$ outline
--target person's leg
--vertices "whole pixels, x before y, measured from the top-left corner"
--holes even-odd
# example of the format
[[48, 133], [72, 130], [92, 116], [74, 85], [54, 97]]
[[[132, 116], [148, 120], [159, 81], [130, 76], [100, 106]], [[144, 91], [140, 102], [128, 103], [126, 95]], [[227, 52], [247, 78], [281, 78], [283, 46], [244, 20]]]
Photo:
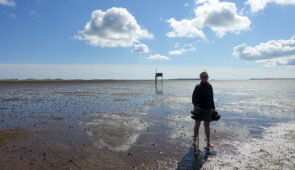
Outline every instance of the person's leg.
[[198, 135], [200, 123], [200, 120], [195, 120], [194, 133], [193, 140], [193, 144], [196, 145], [196, 143]]
[[210, 139], [210, 121], [204, 121], [205, 132], [207, 141], [207, 146], [211, 147], [215, 146], [211, 144]]

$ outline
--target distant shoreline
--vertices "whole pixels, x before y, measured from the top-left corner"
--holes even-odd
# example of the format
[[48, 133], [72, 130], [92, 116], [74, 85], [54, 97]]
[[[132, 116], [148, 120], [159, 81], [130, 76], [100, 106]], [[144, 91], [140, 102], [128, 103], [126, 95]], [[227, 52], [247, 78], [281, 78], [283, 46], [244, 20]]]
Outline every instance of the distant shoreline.
[[[125, 80], [121, 79], [123, 80], [115, 79], [87, 79], [89, 80], [85, 79], [0, 79], [0, 83], [3, 82], [90, 82], [107, 81], [139, 81], [137, 80]], [[146, 80], [141, 80], [144, 81]]]
[[[110, 81], [154, 81], [154, 79], [0, 79], [0, 83], [3, 82], [93, 82]], [[200, 79], [186, 78], [178, 78], [174, 79], [162, 79], [166, 81], [167, 80], [198, 80]]]
[[295, 78], [251, 78], [248, 80], [295, 80]]
[[[54, 79], [35, 79], [32, 78], [28, 79], [0, 79], [0, 83], [11, 82], [95, 82], [112, 81], [154, 81], [154, 79], [58, 79], [60, 78]], [[222, 80], [233, 80], [231, 81], [238, 80], [295, 80], [295, 78], [251, 78], [247, 79], [219, 79]], [[170, 79], [162, 79], [166, 81], [175, 80], [194, 80], [198, 81], [201, 79], [191, 78], [174, 78]], [[211, 81], [216, 80], [220, 80], [218, 79], [210, 79]]]

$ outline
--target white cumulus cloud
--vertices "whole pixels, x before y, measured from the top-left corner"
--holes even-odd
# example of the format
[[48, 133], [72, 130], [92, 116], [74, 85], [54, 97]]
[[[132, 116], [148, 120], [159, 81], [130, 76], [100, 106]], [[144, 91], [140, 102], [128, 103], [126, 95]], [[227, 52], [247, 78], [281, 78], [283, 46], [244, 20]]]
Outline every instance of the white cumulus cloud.
[[248, 1], [244, 3], [250, 5], [251, 11], [253, 13], [257, 12], [264, 9], [264, 7], [265, 9], [268, 3], [272, 3], [280, 5], [295, 5], [295, 0], [248, 0]]
[[158, 54], [153, 54], [155, 55], [151, 55], [146, 59], [157, 60], [170, 60], [170, 58], [166, 56]]
[[238, 58], [250, 61], [254, 61], [265, 64], [265, 66], [272, 67], [276, 66], [280, 66], [295, 67], [295, 36], [294, 36], [290, 38], [292, 39], [284, 40], [273, 40], [257, 45], [254, 47], [249, 46], [244, 43], [235, 47], [234, 46], [234, 50], [233, 55]]
[[186, 37], [190, 38], [197, 37], [205, 39], [205, 35], [203, 32], [203, 28], [207, 27], [211, 29], [218, 37], [222, 37], [229, 32], [233, 33], [237, 33], [248, 30], [250, 27], [251, 22], [248, 18], [237, 13], [237, 9], [235, 3], [229, 2], [219, 2], [219, 0], [200, 0], [196, 2], [197, 6], [194, 11], [195, 13], [195, 17], [191, 19], [183, 19], [178, 21], [172, 18], [167, 21], [172, 29], [173, 30], [165, 34], [169, 37]]
[[12, 6], [12, 7], [16, 5], [16, 3], [12, 0], [0, 0], [0, 5]]
[[173, 50], [169, 51], [169, 55], [181, 55], [187, 51], [188, 50], [186, 50], [182, 48], [183, 49]]
[[181, 48], [182, 49], [173, 50], [169, 51], [169, 55], [181, 55], [189, 51], [194, 51], [197, 49], [194, 47], [189, 48], [191, 49], [187, 49]]
[[140, 43], [142, 44], [135, 44], [133, 49], [132, 52], [137, 53], [149, 53], [150, 50], [149, 49], [147, 45]]
[[180, 37], [184, 37], [191, 38], [198, 37], [202, 39], [205, 39], [205, 35], [201, 29], [201, 28], [198, 27], [198, 24], [196, 19], [188, 20], [190, 19], [183, 19], [179, 21], [175, 20], [174, 18], [170, 18], [167, 22], [169, 23], [173, 30], [167, 33], [166, 36], [171, 37], [169, 38]]
[[92, 12], [91, 19], [92, 20], [88, 21], [84, 28], [84, 30], [80, 30], [77, 35], [73, 36], [77, 39], [82, 40], [86, 40], [90, 45], [104, 47], [126, 47], [131, 46], [135, 43], [142, 39], [149, 39], [153, 38], [153, 34], [150, 33], [139, 25], [134, 17], [124, 8], [112, 7], [106, 11], [96, 10]]

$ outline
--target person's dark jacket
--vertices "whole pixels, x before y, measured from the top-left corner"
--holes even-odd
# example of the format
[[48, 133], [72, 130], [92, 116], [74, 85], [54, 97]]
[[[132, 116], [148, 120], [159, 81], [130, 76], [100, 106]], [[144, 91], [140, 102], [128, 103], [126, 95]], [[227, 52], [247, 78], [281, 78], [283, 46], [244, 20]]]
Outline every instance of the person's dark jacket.
[[194, 90], [192, 97], [192, 102], [195, 107], [198, 106], [203, 109], [211, 109], [209, 108], [215, 109], [215, 106], [213, 96], [213, 89], [211, 85], [212, 84], [206, 83], [201, 82], [200, 84], [197, 84]]

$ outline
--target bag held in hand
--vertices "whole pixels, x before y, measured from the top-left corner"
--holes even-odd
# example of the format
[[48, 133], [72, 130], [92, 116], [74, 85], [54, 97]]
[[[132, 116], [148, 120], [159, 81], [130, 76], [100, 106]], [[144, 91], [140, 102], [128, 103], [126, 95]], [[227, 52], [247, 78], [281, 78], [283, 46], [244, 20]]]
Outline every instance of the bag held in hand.
[[[202, 120], [200, 114], [200, 110], [199, 109], [195, 109], [191, 111], [192, 116], [191, 117], [192, 119], [197, 120]], [[211, 116], [212, 116], [211, 119], [211, 121], [217, 121], [221, 118], [221, 114], [220, 116], [217, 111], [214, 111]]]

